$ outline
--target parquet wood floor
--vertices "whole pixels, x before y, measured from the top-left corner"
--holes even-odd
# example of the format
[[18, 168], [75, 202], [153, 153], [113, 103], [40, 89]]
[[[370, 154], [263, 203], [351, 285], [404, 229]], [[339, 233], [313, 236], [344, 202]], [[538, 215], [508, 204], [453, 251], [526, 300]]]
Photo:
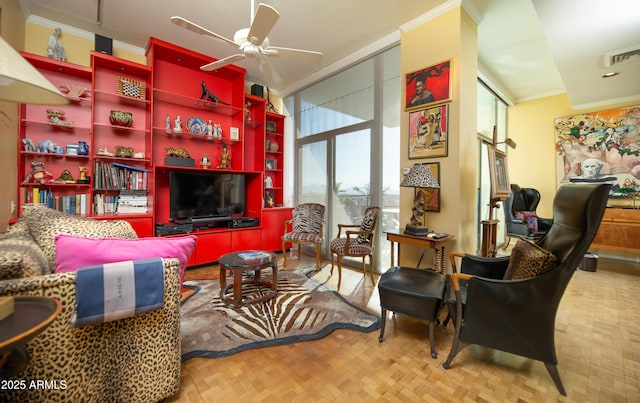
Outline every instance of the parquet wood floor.
[[[295, 402], [372, 401], [404, 402], [411, 401], [442, 402], [640, 402], [640, 311], [638, 302], [640, 291], [640, 264], [600, 258], [597, 272], [577, 271], [567, 288], [557, 314], [556, 331], [556, 346], [559, 362], [558, 366], [568, 397], [559, 394], [542, 363], [472, 345], [459, 353], [449, 370], [444, 370], [441, 365], [446, 358], [452, 338], [453, 326], [437, 327], [435, 336], [438, 359], [431, 359], [429, 352], [427, 323], [399, 315], [388, 318], [384, 342], [378, 343], [378, 331], [367, 333], [338, 330], [319, 340], [283, 346], [252, 350], [221, 359], [194, 358], [182, 364], [181, 391], [166, 402], [238, 402], [291, 401]], [[342, 295], [354, 304], [379, 314], [378, 290], [355, 269], [343, 268]], [[326, 263], [316, 277], [334, 289], [337, 285], [337, 273], [329, 277], [330, 263]], [[188, 270], [187, 278], [216, 275], [217, 266]], [[288, 259], [288, 269], [313, 266], [313, 257], [303, 256], [299, 262], [296, 258]]]

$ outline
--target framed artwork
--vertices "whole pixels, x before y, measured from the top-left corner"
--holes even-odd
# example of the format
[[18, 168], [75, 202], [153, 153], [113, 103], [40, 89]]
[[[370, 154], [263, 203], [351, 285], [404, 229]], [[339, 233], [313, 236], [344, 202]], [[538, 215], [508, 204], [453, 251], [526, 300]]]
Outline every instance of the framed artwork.
[[266, 131], [271, 133], [275, 133], [276, 131], [276, 126], [275, 122], [268, 121], [265, 123], [266, 127]]
[[451, 59], [441, 63], [407, 74], [405, 81], [405, 110], [411, 110], [424, 107], [431, 104], [436, 104], [451, 101]]
[[507, 157], [505, 152], [498, 150], [492, 146], [488, 146], [489, 162], [490, 186], [491, 187], [490, 198], [493, 200], [504, 200], [508, 198], [511, 192], [508, 175], [507, 162]]
[[[440, 212], [440, 188], [415, 188], [416, 193], [415, 196], [419, 196], [419, 192], [423, 193], [424, 199], [424, 211]], [[438, 183], [440, 184], [440, 162], [434, 162], [432, 163], [426, 163], [423, 165], [427, 165], [429, 169]]]
[[446, 157], [448, 154], [448, 137], [447, 133], [448, 125], [448, 104], [447, 104], [410, 112], [409, 115], [409, 125], [408, 148], [410, 159], [423, 158]]
[[609, 204], [626, 206], [629, 199], [624, 195], [625, 189], [639, 190], [638, 179], [640, 175], [640, 127], [638, 121], [640, 114], [640, 105], [580, 114], [555, 119], [555, 131], [558, 184], [573, 182], [607, 182], [612, 184]]
[[277, 169], [276, 162], [276, 160], [274, 159], [266, 159], [265, 162], [266, 160], [265, 166], [266, 170], [273, 170]]

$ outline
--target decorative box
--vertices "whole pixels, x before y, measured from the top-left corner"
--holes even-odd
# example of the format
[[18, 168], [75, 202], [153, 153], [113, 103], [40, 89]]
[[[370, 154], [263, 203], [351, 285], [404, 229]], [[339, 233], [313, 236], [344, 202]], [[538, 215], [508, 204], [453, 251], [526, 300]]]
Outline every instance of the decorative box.
[[66, 146], [66, 153], [69, 155], [78, 155], [78, 151], [79, 145], [74, 143], [68, 143]]
[[166, 158], [165, 156], [165, 165], [168, 166], [194, 167], [195, 167], [195, 164], [194, 159], [190, 158], [186, 158], [172, 157], [167, 156]]

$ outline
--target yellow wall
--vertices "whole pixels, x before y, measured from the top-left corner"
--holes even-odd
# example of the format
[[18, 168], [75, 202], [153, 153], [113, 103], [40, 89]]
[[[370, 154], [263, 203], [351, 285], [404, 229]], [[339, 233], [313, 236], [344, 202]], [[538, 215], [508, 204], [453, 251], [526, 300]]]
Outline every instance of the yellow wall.
[[[440, 162], [441, 212], [426, 212], [426, 223], [430, 230], [449, 233], [456, 236], [456, 241], [447, 246], [448, 250], [476, 251], [476, 210], [475, 197], [477, 161], [476, 118], [477, 34], [476, 25], [461, 8], [456, 8], [441, 15], [421, 26], [401, 35], [401, 73], [403, 78], [405, 74], [451, 59], [452, 63], [452, 100], [449, 104], [448, 119], [448, 157], [421, 159], [408, 159], [408, 112], [402, 111], [401, 126], [401, 167], [411, 167], [414, 163]], [[413, 188], [400, 188], [400, 227], [409, 222], [413, 200]], [[417, 248], [404, 248], [402, 265], [415, 265], [421, 250]]]
[[554, 124], [556, 118], [577, 114], [611, 109], [640, 104], [640, 94], [637, 101], [602, 106], [579, 110], [573, 109], [566, 94], [558, 95], [520, 103], [508, 109], [508, 135], [516, 141], [518, 147], [514, 150], [509, 150], [508, 158], [509, 178], [512, 183], [516, 183], [522, 186], [537, 188], [541, 193], [541, 202], [537, 211], [541, 217], [552, 217], [552, 202], [558, 186], [557, 181]]

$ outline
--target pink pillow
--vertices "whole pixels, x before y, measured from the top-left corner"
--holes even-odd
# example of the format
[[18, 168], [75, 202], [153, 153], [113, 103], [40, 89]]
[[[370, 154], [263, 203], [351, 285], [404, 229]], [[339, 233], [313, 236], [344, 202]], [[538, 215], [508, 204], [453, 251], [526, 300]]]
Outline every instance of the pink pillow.
[[178, 258], [180, 262], [180, 281], [182, 285], [188, 261], [196, 243], [197, 237], [193, 235], [178, 237], [170, 237], [166, 238], [156, 237], [132, 239], [112, 238], [90, 238], [58, 234], [55, 238], [55, 273], [73, 272], [82, 267], [129, 260], [143, 259], [155, 257], [168, 258]]

